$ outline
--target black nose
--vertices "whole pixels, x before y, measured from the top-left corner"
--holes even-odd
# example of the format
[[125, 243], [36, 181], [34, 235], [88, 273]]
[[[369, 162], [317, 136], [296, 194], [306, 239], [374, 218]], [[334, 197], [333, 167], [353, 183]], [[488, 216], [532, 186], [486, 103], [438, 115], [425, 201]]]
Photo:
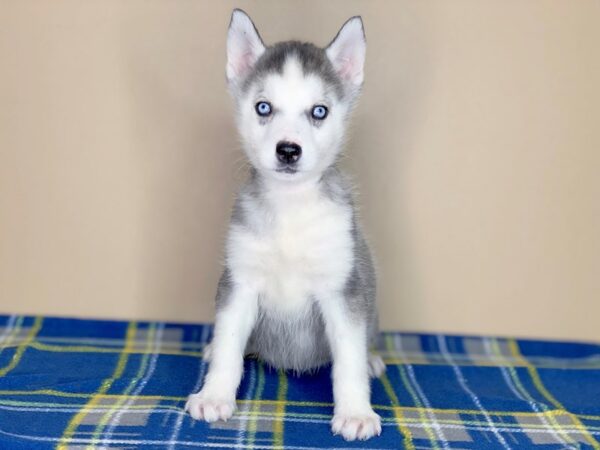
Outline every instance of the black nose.
[[282, 141], [277, 144], [276, 149], [277, 158], [281, 163], [288, 164], [293, 164], [297, 162], [300, 158], [302, 152], [301, 147], [297, 144], [289, 142]]

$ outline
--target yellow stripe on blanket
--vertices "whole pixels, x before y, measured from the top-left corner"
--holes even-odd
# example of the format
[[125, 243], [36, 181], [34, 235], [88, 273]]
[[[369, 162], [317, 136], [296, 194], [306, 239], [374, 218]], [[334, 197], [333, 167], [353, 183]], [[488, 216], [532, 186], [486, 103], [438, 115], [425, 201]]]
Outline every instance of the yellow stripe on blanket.
[[[535, 367], [529, 363], [525, 357], [520, 352], [518, 344], [515, 339], [508, 339], [507, 343], [509, 350], [513, 356], [523, 363], [526, 367], [534, 384], [540, 393], [555, 407], [568, 413], [566, 409], [557, 399], [553, 397], [543, 384], [539, 375]], [[580, 431], [588, 443], [596, 450], [600, 450], [600, 445], [596, 439], [595, 439], [575, 414], [569, 414], [577, 430]]]
[[115, 381], [121, 377], [123, 373], [127, 363], [129, 352], [134, 344], [134, 339], [137, 329], [137, 324], [134, 322], [130, 322], [127, 327], [125, 345], [123, 351], [120, 356], [112, 376], [104, 380], [98, 390], [82, 410], [73, 417], [66, 428], [57, 446], [57, 450], [67, 450], [70, 441], [74, 435], [78, 427], [82, 422], [86, 416], [87, 410], [92, 408], [99, 403]]

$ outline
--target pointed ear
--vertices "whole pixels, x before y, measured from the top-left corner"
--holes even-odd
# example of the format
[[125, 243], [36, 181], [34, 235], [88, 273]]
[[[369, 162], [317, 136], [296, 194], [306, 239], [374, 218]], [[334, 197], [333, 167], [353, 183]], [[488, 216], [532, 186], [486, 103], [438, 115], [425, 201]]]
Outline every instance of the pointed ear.
[[235, 9], [232, 14], [231, 20], [228, 31], [227, 44], [227, 58], [226, 75], [229, 83], [237, 84], [247, 76], [258, 59], [265, 49], [265, 47], [253, 23], [248, 15], [240, 9]]
[[366, 49], [366, 43], [364, 30], [362, 20], [360, 16], [356, 16], [349, 19], [342, 27], [334, 39], [326, 48], [326, 53], [338, 75], [352, 90], [358, 90], [362, 84], [364, 76], [363, 72]]

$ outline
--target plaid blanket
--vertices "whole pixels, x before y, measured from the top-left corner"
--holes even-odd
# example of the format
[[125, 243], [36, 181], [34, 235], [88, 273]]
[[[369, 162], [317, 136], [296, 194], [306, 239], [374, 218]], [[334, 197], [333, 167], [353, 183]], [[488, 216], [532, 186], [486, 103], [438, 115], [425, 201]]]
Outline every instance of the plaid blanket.
[[122, 322], [12, 316], [0, 316], [0, 449], [62, 448], [180, 448], [333, 449], [337, 448], [406, 449], [439, 448], [465, 449], [600, 448], [600, 345], [544, 342], [496, 338], [394, 333], [383, 333], [380, 351], [388, 367], [384, 377], [373, 381], [372, 398], [374, 408], [382, 417], [383, 435], [365, 442], [348, 443], [330, 433], [329, 424], [333, 410], [329, 368], [300, 377], [276, 371], [256, 360], [245, 361], [245, 374], [238, 395], [238, 411], [230, 421], [210, 424], [194, 421], [182, 411], [187, 394], [200, 388], [207, 367], [201, 360], [202, 350], [211, 337], [212, 326], [137, 322]]

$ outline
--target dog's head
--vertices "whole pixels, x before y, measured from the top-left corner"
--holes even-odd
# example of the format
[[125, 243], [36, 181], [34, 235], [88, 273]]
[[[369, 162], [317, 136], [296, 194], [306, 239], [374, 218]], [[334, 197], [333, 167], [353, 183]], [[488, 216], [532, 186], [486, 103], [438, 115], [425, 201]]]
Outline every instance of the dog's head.
[[366, 45], [361, 17], [353, 17], [346, 22], [330, 44], [323, 49], [312, 44], [293, 41], [282, 42], [266, 47], [253, 23], [246, 13], [237, 9], [233, 12], [228, 32], [226, 73], [230, 90], [236, 102], [237, 121], [245, 152], [253, 166], [265, 177], [285, 181], [300, 181], [318, 178], [322, 172], [334, 162], [341, 149], [349, 113], [362, 85]]

